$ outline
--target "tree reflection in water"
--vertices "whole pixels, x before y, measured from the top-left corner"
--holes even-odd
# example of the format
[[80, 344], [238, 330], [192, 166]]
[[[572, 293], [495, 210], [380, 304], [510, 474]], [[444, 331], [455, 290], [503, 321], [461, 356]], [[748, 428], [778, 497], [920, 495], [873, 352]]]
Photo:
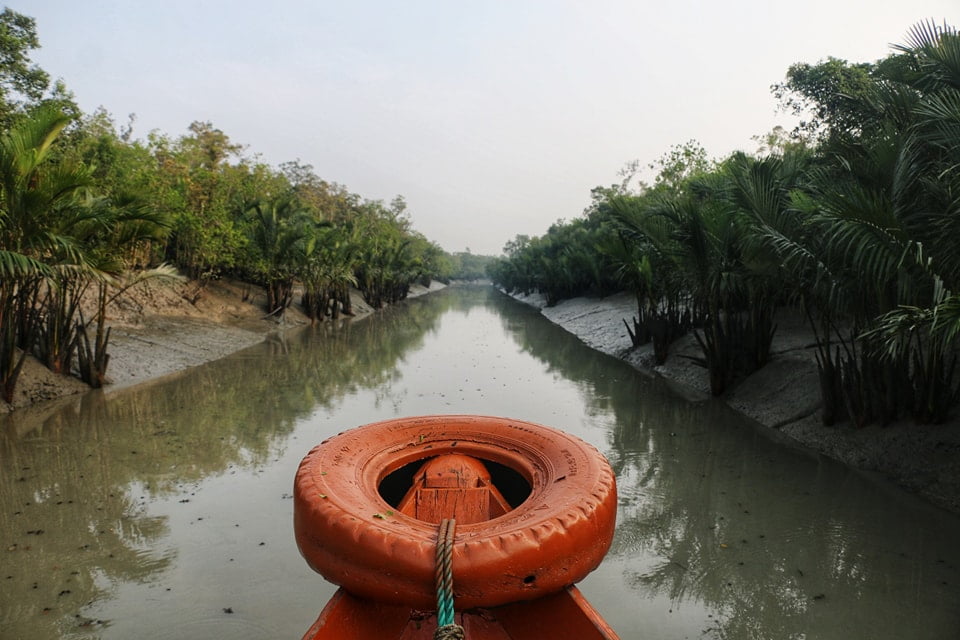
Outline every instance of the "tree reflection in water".
[[56, 638], [67, 632], [95, 632], [103, 623], [83, 616], [84, 605], [110, 598], [114, 584], [153, 581], [176, 559], [176, 549], [159, 544], [168, 531], [167, 517], [147, 515], [145, 505], [158, 498], [183, 495], [186, 487], [236, 468], [256, 468], [276, 457], [299, 418], [325, 407], [362, 388], [387, 389], [403, 353], [418, 346], [447, 308], [444, 304], [417, 304], [413, 301], [402, 309], [384, 310], [375, 319], [297, 330], [236, 355], [165, 380], [111, 393], [93, 392], [63, 403], [56, 409], [42, 408], [6, 415], [0, 428], [0, 539], [4, 544], [0, 593], [0, 636], [15, 638]]
[[616, 360], [596, 353], [533, 311], [488, 288], [464, 287], [413, 300], [358, 323], [301, 330], [167, 380], [106, 395], [95, 392], [53, 410], [8, 416], [0, 440], [0, 634], [5, 638], [132, 637], [143, 623], [170, 624], [169, 637], [287, 637], [305, 629], [331, 589], [305, 567], [292, 542], [288, 493], [297, 462], [309, 448], [334, 432], [391, 415], [480, 411], [522, 418], [568, 429], [600, 446], [617, 472], [621, 503], [616, 537], [609, 559], [584, 583], [587, 594], [625, 638], [941, 638], [960, 627], [960, 521], [847, 469], [771, 440], [718, 402], [687, 402]]
[[687, 401], [674, 396], [664, 383], [635, 372], [622, 363], [590, 351], [578, 341], [563, 337], [561, 329], [529, 321], [529, 310], [510, 303], [501, 313], [504, 327], [528, 353], [544, 362], [548, 370], [582, 385], [590, 413], [610, 422], [608, 456], [618, 479], [621, 506], [611, 556], [624, 563], [625, 581], [641, 598], [665, 598], [673, 611], [695, 603], [707, 610], [710, 619], [700, 628], [706, 638], [861, 638], [900, 637], [905, 626], [917, 637], [938, 638], [943, 629], [960, 629], [960, 605], [957, 600], [960, 557], [950, 539], [960, 533], [958, 519], [837, 464], [804, 451], [754, 425], [715, 400]]

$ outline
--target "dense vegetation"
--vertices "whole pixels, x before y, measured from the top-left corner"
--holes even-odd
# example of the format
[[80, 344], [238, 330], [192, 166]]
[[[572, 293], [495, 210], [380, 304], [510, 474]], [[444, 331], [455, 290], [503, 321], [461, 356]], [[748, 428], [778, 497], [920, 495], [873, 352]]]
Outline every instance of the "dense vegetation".
[[[348, 287], [356, 287], [374, 308], [403, 299], [413, 283], [483, 276], [485, 258], [467, 253], [450, 255], [412, 228], [402, 196], [388, 202], [366, 199], [316, 175], [312, 167], [297, 160], [275, 168], [244, 155], [244, 148], [209, 122], [195, 122], [178, 139], [154, 130], [144, 140], [132, 137], [134, 118], [119, 128], [105, 110], [83, 114], [62, 82], [51, 85], [48, 74], [30, 61], [30, 52], [39, 46], [34, 20], [7, 8], [0, 16], [0, 392], [10, 402], [26, 355], [32, 353], [56, 372], [75, 373], [94, 386], [102, 385], [108, 361], [109, 330], [102, 321], [108, 301], [141, 278], [181, 272], [199, 283], [193, 297], [200, 298], [206, 281], [228, 275], [262, 286], [267, 294], [265, 313], [281, 315], [301, 289], [304, 312], [315, 321], [351, 312]], [[85, 317], [81, 300], [96, 299], [96, 310]]]
[[960, 398], [956, 372], [960, 326], [960, 37], [954, 28], [924, 22], [910, 29], [906, 42], [879, 62], [853, 64], [836, 59], [790, 67], [785, 82], [772, 88], [783, 107], [807, 118], [793, 132], [773, 131], [755, 155], [739, 152], [712, 162], [695, 142], [677, 146], [656, 164], [656, 181], [631, 188], [632, 166], [621, 184], [595, 190], [593, 204], [580, 219], [555, 224], [541, 238], [518, 237], [504, 248], [507, 256], [489, 267], [493, 282], [512, 292], [543, 292], [551, 305], [566, 297], [630, 289], [637, 297], [637, 315], [628, 326], [635, 345], [653, 341], [656, 360], [663, 363], [675, 338], [694, 330], [713, 393], [718, 395], [769, 360], [775, 312], [788, 304], [806, 316], [816, 336], [824, 421], [885, 422], [907, 415], [921, 423], [943, 421]]

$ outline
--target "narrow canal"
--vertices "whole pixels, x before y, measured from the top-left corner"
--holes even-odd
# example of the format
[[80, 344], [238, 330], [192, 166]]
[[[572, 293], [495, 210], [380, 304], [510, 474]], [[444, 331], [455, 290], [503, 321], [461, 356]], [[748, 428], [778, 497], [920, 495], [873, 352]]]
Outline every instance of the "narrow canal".
[[772, 439], [716, 402], [688, 403], [614, 359], [594, 352], [534, 312], [487, 287], [450, 288], [339, 329], [304, 329], [165, 381], [104, 395], [94, 392], [58, 411], [13, 415], [0, 428], [0, 639], [42, 640], [56, 638], [150, 639], [299, 638], [334, 591], [301, 560], [293, 541], [291, 487], [297, 463], [315, 443], [346, 428], [396, 416], [445, 413], [478, 413], [514, 417], [557, 427], [582, 437], [606, 454], [618, 475], [620, 506], [614, 546], [602, 566], [581, 584], [582, 591], [624, 639], [943, 639], [960, 637], [960, 519], [869, 477]]

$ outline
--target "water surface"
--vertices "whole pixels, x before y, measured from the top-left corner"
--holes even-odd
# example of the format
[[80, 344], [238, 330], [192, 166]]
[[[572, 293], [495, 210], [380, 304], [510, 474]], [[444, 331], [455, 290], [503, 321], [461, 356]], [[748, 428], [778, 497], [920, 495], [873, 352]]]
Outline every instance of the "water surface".
[[716, 402], [693, 403], [673, 396], [662, 384], [588, 348], [535, 312], [488, 288], [464, 286], [421, 297], [352, 325], [306, 329], [163, 381], [112, 393], [92, 393], [55, 411], [14, 414], [0, 428], [0, 639], [105, 638], [300, 638], [334, 590], [303, 563], [293, 542], [291, 485], [298, 462], [313, 445], [342, 429], [396, 416], [444, 413], [482, 413], [535, 421], [572, 432], [596, 446], [608, 457], [618, 476], [620, 507], [614, 547], [600, 568], [580, 585], [585, 594], [624, 638], [939, 639], [960, 637], [960, 519], [875, 479], [769, 438], [761, 429]]

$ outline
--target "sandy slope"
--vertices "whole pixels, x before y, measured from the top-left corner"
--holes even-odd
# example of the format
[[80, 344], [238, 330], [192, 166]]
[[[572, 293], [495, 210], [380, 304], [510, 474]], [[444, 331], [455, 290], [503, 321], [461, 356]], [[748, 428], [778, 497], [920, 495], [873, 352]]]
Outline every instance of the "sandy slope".
[[[812, 449], [858, 468], [879, 473], [947, 509], [960, 513], [960, 421], [933, 426], [902, 422], [884, 427], [872, 426], [857, 430], [848, 424], [826, 427], [822, 425], [819, 412], [820, 400], [813, 337], [800, 317], [778, 316], [772, 361], [765, 367], [745, 380], [724, 398], [729, 404], [746, 415]], [[688, 335], [673, 345], [670, 358], [664, 366], [654, 367], [651, 346], [633, 348], [623, 321], [636, 314], [635, 299], [625, 293], [603, 298], [576, 298], [546, 309], [541, 296], [519, 296], [520, 300], [541, 309], [544, 316], [574, 334], [592, 348], [625, 360], [637, 368], [661, 376], [683, 395], [695, 399], [708, 398], [709, 384], [706, 370], [681, 355], [699, 356], [700, 352], [694, 338]]]
[[[200, 291], [195, 282], [184, 280], [146, 281], [129, 290], [110, 305], [107, 319], [111, 330], [109, 345], [110, 360], [107, 371], [111, 384], [104, 389], [108, 392], [151, 380], [215, 360], [264, 340], [268, 334], [307, 324], [309, 320], [294, 305], [279, 321], [264, 314], [264, 294], [259, 288], [226, 280], [211, 282]], [[89, 387], [76, 378], [54, 374], [32, 358], [28, 358], [18, 383], [13, 404], [0, 403], [0, 410], [10, 410], [47, 404], [51, 400], [88, 391]], [[352, 295], [354, 320], [371, 314], [373, 310], [355, 290]], [[430, 288], [415, 286], [411, 288], [411, 297], [443, 288], [441, 283], [433, 283]]]

